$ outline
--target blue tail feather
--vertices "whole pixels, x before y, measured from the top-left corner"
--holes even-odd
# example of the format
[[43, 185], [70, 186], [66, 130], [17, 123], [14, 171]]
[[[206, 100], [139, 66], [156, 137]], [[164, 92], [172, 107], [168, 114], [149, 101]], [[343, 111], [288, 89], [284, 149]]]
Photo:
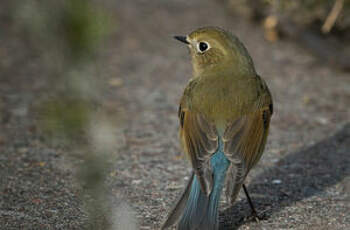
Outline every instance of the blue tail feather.
[[221, 192], [224, 184], [226, 172], [229, 165], [229, 161], [225, 156], [221, 148], [211, 157], [211, 165], [213, 172], [213, 180], [214, 182], [212, 191], [210, 195], [206, 196], [201, 190], [200, 185], [196, 176], [194, 178], [191, 187], [191, 191], [188, 199], [181, 219], [178, 226], [178, 230], [217, 230], [219, 226], [218, 219], [218, 209], [220, 198]]

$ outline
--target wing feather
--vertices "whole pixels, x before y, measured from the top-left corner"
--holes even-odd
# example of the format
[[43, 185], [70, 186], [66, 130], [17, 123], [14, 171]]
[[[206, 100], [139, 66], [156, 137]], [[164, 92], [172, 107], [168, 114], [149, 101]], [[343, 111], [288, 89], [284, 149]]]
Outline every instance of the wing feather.
[[226, 196], [229, 201], [233, 202], [236, 198], [238, 194], [246, 176], [250, 170], [259, 160], [263, 152], [265, 145], [268, 132], [269, 124], [272, 111], [270, 111], [269, 107], [265, 107], [251, 114], [241, 117], [233, 122], [227, 127], [223, 137], [224, 147], [224, 152], [226, 156], [231, 162], [231, 163], [226, 176]]
[[[212, 179], [212, 172], [210, 164], [210, 158], [216, 151], [218, 147], [218, 135], [217, 137], [215, 126], [206, 120], [201, 114], [191, 111], [184, 109], [183, 110], [180, 106], [181, 112], [179, 112], [180, 116], [180, 123], [183, 124], [180, 129], [180, 138], [185, 151], [190, 160], [195, 173], [199, 180], [202, 190], [205, 194], [209, 195], [212, 189], [213, 182]], [[184, 119], [181, 122], [181, 117]]]

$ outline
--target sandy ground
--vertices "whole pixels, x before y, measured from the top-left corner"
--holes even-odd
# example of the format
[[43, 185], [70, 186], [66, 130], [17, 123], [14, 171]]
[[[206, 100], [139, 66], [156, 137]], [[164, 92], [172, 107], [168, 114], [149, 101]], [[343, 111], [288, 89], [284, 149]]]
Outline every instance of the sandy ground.
[[[223, 201], [220, 217], [222, 229], [350, 229], [350, 76], [322, 64], [292, 41], [265, 42], [261, 28], [232, 15], [217, 1], [202, 0], [136, 1], [119, 0], [115, 12], [118, 21], [117, 34], [106, 51], [103, 74], [107, 81], [116, 80], [119, 84], [109, 87], [104, 96], [106, 101], [121, 107], [127, 115], [123, 137], [123, 146], [118, 155], [107, 181], [111, 203], [121, 204], [133, 213], [140, 229], [158, 229], [167, 212], [182, 191], [190, 171], [189, 164], [183, 159], [177, 136], [178, 123], [177, 116], [178, 101], [192, 73], [187, 49], [172, 39], [172, 35], [188, 33], [199, 26], [212, 25], [223, 27], [235, 33], [245, 44], [255, 63], [257, 71], [266, 81], [274, 97], [275, 111], [271, 124], [271, 129], [266, 150], [260, 162], [248, 177], [247, 184], [258, 211], [265, 214], [266, 218], [259, 223], [247, 220], [250, 213], [249, 207], [243, 193], [232, 207]], [[45, 88], [45, 76], [40, 73], [40, 65], [34, 57], [21, 57], [20, 46], [15, 43], [5, 43], [0, 41], [2, 76], [0, 80], [0, 152], [0, 229], [81, 229], [86, 218], [78, 195], [80, 189], [75, 182], [72, 168], [80, 159], [68, 156], [65, 151], [57, 147], [48, 146], [37, 133], [31, 108], [46, 96], [41, 90]]]

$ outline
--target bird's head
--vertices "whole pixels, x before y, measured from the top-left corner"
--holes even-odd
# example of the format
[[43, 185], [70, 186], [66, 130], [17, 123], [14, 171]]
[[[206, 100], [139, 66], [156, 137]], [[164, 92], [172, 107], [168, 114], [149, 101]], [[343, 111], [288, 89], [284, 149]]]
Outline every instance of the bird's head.
[[209, 72], [216, 71], [251, 72], [255, 72], [252, 60], [244, 46], [238, 39], [237, 37], [226, 31], [216, 27], [206, 27], [195, 30], [186, 36], [174, 36], [174, 38], [188, 45], [192, 59], [194, 75], [197, 76], [204, 72], [211, 73]]

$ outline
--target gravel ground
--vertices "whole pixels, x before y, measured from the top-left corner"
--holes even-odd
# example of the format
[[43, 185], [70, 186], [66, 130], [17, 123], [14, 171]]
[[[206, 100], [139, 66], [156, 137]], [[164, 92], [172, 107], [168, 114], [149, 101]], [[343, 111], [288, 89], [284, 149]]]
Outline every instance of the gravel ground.
[[[121, 106], [127, 115], [122, 137], [123, 146], [109, 175], [107, 182], [112, 204], [119, 205], [135, 217], [140, 229], [158, 229], [167, 212], [183, 189], [190, 172], [189, 164], [183, 159], [177, 136], [178, 123], [177, 116], [177, 105], [185, 85], [191, 75], [190, 60], [186, 48], [170, 37], [176, 34], [185, 34], [200, 26], [215, 25], [228, 29], [240, 37], [254, 59], [257, 71], [267, 82], [272, 92], [276, 109], [271, 124], [271, 129], [266, 150], [261, 161], [249, 175], [247, 183], [258, 211], [265, 214], [265, 220], [258, 223], [249, 220], [249, 207], [243, 193], [235, 204], [231, 207], [223, 201], [220, 218], [222, 229], [350, 229], [350, 76], [321, 64], [307, 52], [291, 41], [265, 42], [261, 28], [232, 15], [218, 2], [207, 0], [131, 1], [119, 0], [115, 12], [118, 22], [117, 34], [106, 50], [103, 75], [108, 82], [114, 82], [104, 94], [106, 104]], [[63, 149], [47, 145], [38, 134], [31, 108], [45, 98], [46, 94], [41, 92], [47, 82], [44, 75], [40, 74], [40, 63], [33, 57], [22, 57], [20, 44], [0, 42], [0, 66], [4, 77], [0, 79], [0, 175], [0, 229], [81, 229], [86, 218], [79, 195], [80, 189], [74, 179], [74, 166], [80, 162], [79, 158], [69, 156]], [[117, 217], [125, 214], [116, 212]]]

